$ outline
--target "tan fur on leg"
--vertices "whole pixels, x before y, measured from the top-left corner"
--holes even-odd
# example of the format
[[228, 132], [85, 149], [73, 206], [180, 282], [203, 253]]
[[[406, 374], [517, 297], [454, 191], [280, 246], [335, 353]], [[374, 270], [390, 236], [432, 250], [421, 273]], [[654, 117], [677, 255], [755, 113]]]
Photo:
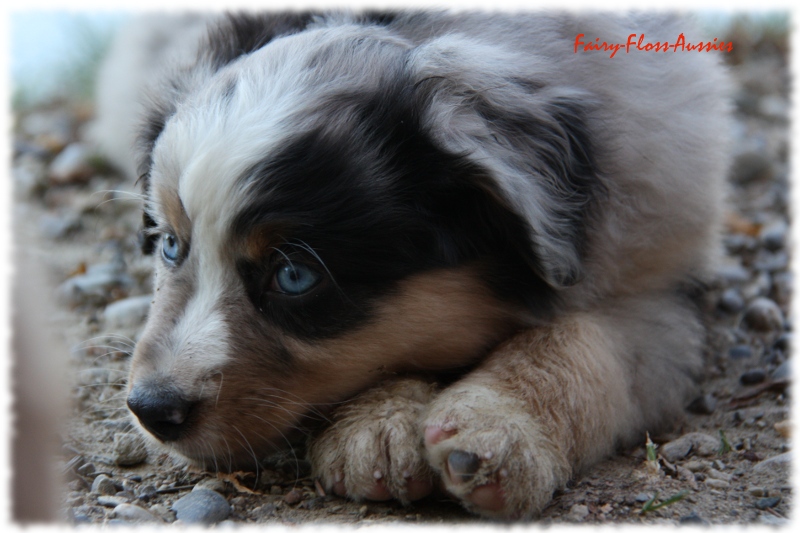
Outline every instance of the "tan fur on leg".
[[[571, 474], [609, 454], [618, 442], [629, 440], [658, 422], [679, 412], [692, 383], [686, 371], [695, 367], [699, 347], [689, 312], [670, 296], [649, 295], [649, 299], [618, 301], [613, 308], [591, 313], [577, 313], [548, 326], [525, 331], [498, 348], [481, 367], [437, 397], [429, 408], [421, 430], [427, 435], [427, 456], [449, 490], [471, 510], [490, 516], [527, 519], [538, 513]], [[475, 488], [497, 483], [497, 509], [484, 507], [472, 501]], [[650, 336], [639, 335], [639, 327], [651, 332]], [[657, 410], [651, 398], [658, 398]]]

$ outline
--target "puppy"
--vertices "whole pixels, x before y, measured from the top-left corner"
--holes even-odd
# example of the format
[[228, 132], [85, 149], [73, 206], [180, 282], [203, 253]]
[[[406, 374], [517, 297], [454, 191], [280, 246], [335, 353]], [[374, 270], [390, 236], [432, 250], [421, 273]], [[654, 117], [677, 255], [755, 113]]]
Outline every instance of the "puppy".
[[701, 42], [685, 20], [671, 17], [544, 14], [413, 13], [317, 14], [210, 16], [200, 38], [173, 32], [174, 68], [156, 68], [138, 135], [137, 167], [146, 192], [142, 246], [155, 254], [155, 300], [131, 364], [127, 404], [144, 431], [167, 449], [202, 467], [227, 470], [254, 467], [261, 457], [321, 414], [331, 421], [309, 444], [314, 474], [330, 492], [356, 499], [414, 501], [440, 483], [469, 510], [488, 516], [525, 519], [535, 516], [569, 478], [621, 446], [637, 441], [680, 416], [700, 374], [703, 330], [687, 293], [713, 266], [726, 167], [727, 104], [719, 51], [598, 50], [581, 48], [577, 42], [626, 43], [633, 33], [648, 43]]

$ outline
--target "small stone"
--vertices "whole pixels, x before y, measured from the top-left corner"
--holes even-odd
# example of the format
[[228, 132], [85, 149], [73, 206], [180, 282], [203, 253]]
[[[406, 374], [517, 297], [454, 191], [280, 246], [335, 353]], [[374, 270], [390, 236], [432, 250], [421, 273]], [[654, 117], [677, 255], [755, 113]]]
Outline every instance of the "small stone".
[[749, 236], [739, 233], [734, 233], [724, 237], [724, 243], [725, 247], [731, 255], [740, 254], [747, 250], [751, 250], [755, 248], [755, 239]]
[[115, 517], [131, 522], [141, 522], [145, 523], [150, 522], [162, 522], [161, 519], [143, 508], [133, 504], [124, 503], [114, 507], [114, 513]]
[[51, 240], [58, 240], [63, 239], [79, 231], [82, 227], [82, 222], [79, 216], [73, 214], [57, 215], [46, 213], [40, 219], [39, 227], [42, 235]]
[[752, 496], [759, 497], [763, 497], [768, 495], [768, 490], [762, 487], [751, 487], [749, 488], [748, 489], [748, 493]]
[[364, 505], [359, 508], [358, 514], [360, 517], [364, 517], [368, 514], [369, 510], [368, 506], [366, 505]]
[[730, 264], [728, 265], [724, 265], [718, 268], [717, 275], [725, 284], [730, 284], [743, 283], [749, 280], [750, 274], [741, 264]]
[[118, 434], [114, 435], [114, 442], [113, 459], [116, 464], [122, 466], [131, 466], [139, 464], [143, 462], [147, 459], [147, 451], [144, 439], [139, 434], [135, 433]]
[[772, 275], [772, 295], [774, 299], [779, 305], [788, 307], [791, 301], [791, 298], [793, 294], [794, 285], [792, 272], [777, 272]]
[[717, 404], [716, 398], [711, 394], [706, 394], [697, 398], [688, 405], [687, 410], [696, 414], [710, 414], [715, 411]]
[[634, 498], [635, 502], [643, 503], [649, 501], [652, 497], [652, 496], [646, 493], [638, 493]]
[[768, 513], [764, 513], [759, 515], [759, 522], [765, 525], [783, 527], [788, 527], [791, 523], [789, 519], [776, 516]]
[[284, 496], [283, 501], [290, 505], [295, 505], [300, 502], [303, 498], [302, 492], [297, 489], [293, 489], [288, 493]]
[[745, 307], [745, 303], [743, 298], [737, 289], [733, 288], [726, 289], [720, 297], [718, 304], [721, 310], [731, 314], [740, 312]]
[[704, 525], [708, 525], [709, 523], [694, 512], [686, 515], [679, 518], [679, 523], [683, 525], [690, 524], [688, 525], [695, 524]]
[[117, 493], [116, 487], [113, 481], [109, 477], [104, 474], [99, 474], [94, 480], [92, 484], [91, 491], [97, 494], [113, 496]]
[[779, 504], [781, 500], [780, 495], [775, 497], [766, 497], [758, 499], [755, 503], [755, 507], [761, 510], [765, 510], [774, 507]]
[[700, 456], [710, 456], [716, 454], [720, 445], [719, 439], [710, 436], [703, 433], [696, 432], [684, 435], [670, 442], [663, 445], [660, 450], [661, 455], [669, 462], [674, 463], [692, 452]]
[[776, 251], [784, 248], [788, 229], [788, 225], [782, 220], [762, 229], [760, 236], [761, 242], [766, 249], [770, 251]]
[[792, 375], [791, 366], [791, 358], [779, 365], [776, 369], [772, 371], [771, 376], [772, 380], [781, 380], [790, 379]]
[[790, 437], [791, 429], [791, 423], [788, 419], [780, 422], [775, 423], [773, 427], [781, 436], [788, 439]]
[[172, 509], [175, 511], [177, 519], [186, 524], [215, 524], [224, 520], [230, 515], [231, 508], [227, 500], [217, 492], [205, 489], [193, 490], [193, 491], [179, 499], [172, 505]]
[[49, 170], [49, 176], [52, 182], [59, 184], [86, 182], [93, 174], [93, 170], [89, 162], [91, 154], [89, 150], [86, 146], [79, 143], [73, 143], [68, 146], [51, 162]]
[[731, 484], [728, 482], [723, 480], [711, 478], [707, 478], [705, 481], [705, 484], [710, 487], [715, 489], [719, 489], [719, 490], [728, 488]]
[[29, 154], [25, 154], [16, 161], [12, 171], [12, 175], [14, 180], [15, 188], [23, 198], [34, 196], [38, 192], [46, 186], [46, 169], [45, 165], [39, 158]]
[[[785, 270], [788, 266], [789, 259], [787, 254], [782, 251], [774, 253], [759, 253], [752, 265], [755, 270], [766, 276], [771, 273]], [[764, 282], [761, 282], [763, 289], [760, 294], [766, 294], [772, 281], [767, 277], [766, 279], [768, 283], [765, 287]]]
[[584, 520], [589, 514], [589, 510], [588, 506], [581, 504], [576, 504], [571, 507], [567, 518], [571, 520], [580, 522]]
[[706, 470], [710, 467], [707, 462], [699, 460], [692, 460], [687, 462], [684, 466], [686, 469], [692, 472], [701, 472]]
[[129, 503], [129, 501], [125, 498], [117, 496], [99, 496], [97, 500], [100, 505], [107, 507], [115, 507], [124, 503]]
[[774, 471], [783, 471], [788, 473], [792, 458], [792, 452], [786, 452], [782, 454], [768, 458], [756, 464], [753, 468], [753, 472], [761, 472], [773, 470]]
[[749, 151], [738, 155], [734, 162], [731, 174], [731, 179], [734, 183], [741, 184], [747, 184], [756, 181], [765, 181], [770, 179], [773, 174], [773, 168], [770, 160], [767, 155], [759, 151]]
[[786, 332], [781, 334], [779, 338], [775, 341], [773, 345], [773, 349], [778, 350], [786, 354], [788, 354], [791, 348], [792, 340], [792, 332]]
[[766, 370], [759, 368], [754, 368], [756, 369], [751, 369], [745, 372], [741, 375], [739, 380], [741, 384], [746, 385], [752, 385], [757, 384], [762, 382], [766, 379], [767, 375]]
[[62, 305], [75, 306], [87, 304], [102, 305], [110, 298], [110, 293], [113, 289], [130, 287], [133, 283], [132, 279], [127, 275], [109, 272], [90, 271], [85, 274], [78, 275], [68, 279], [57, 288], [57, 296]]
[[743, 323], [751, 329], [762, 332], [777, 331], [783, 329], [784, 318], [782, 312], [775, 302], [767, 298], [760, 297], [752, 301], [748, 306], [743, 318]]
[[157, 491], [156, 487], [151, 484], [146, 485], [142, 486], [137, 490], [137, 498], [141, 500], [146, 502], [150, 500], [157, 495]]
[[113, 302], [106, 307], [103, 314], [106, 326], [111, 329], [133, 327], [141, 325], [145, 320], [149, 312], [152, 300], [152, 295], [146, 295], [127, 298]]
[[225, 481], [219, 478], [215, 477], [207, 478], [202, 480], [195, 485], [192, 490], [210, 490], [221, 493], [224, 493], [226, 489]]
[[713, 468], [709, 468], [706, 475], [710, 478], [725, 481], [729, 483], [734, 477], [730, 474], [726, 474], [720, 471]]
[[748, 345], [740, 344], [742, 345], [737, 345], [730, 348], [728, 355], [730, 359], [744, 359], [752, 357], [752, 348]]

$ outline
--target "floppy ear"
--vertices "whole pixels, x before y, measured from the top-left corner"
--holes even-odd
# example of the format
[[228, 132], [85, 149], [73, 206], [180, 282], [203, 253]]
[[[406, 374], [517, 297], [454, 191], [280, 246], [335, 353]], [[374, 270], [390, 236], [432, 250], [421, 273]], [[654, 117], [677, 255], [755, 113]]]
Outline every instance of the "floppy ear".
[[507, 208], [521, 217], [528, 225], [529, 242], [517, 245], [529, 248], [524, 254], [533, 269], [553, 288], [563, 288], [577, 283], [582, 277], [582, 255], [585, 239], [585, 225], [592, 200], [603, 187], [593, 156], [587, 117], [592, 105], [585, 93], [548, 82], [549, 68], [535, 56], [519, 56], [499, 47], [478, 43], [463, 37], [451, 35], [433, 41], [413, 51], [410, 65], [417, 95], [424, 103], [423, 126], [448, 151], [462, 155], [486, 170], [491, 182], [480, 184]]

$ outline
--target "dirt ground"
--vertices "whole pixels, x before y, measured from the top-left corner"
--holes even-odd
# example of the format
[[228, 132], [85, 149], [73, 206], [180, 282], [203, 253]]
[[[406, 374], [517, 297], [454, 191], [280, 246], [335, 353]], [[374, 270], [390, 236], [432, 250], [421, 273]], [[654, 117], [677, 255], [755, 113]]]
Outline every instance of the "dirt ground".
[[[146, 311], [152, 259], [139, 254], [136, 236], [140, 221], [138, 189], [88, 153], [81, 153], [83, 125], [91, 118], [91, 108], [68, 102], [56, 102], [17, 113], [14, 138], [14, 237], [45, 265], [54, 287], [55, 313], [45, 321], [64, 346], [70, 391], [68, 424], [63, 433], [59, 463], [67, 480], [60, 500], [61, 518], [69, 523], [175, 522], [173, 504], [200, 483], [223, 495], [231, 510], [224, 523], [306, 524], [315, 522], [357, 524], [384, 523], [483, 523], [440, 494], [405, 507], [395, 503], [355, 503], [322, 493], [310, 477], [301, 450], [266, 458], [259, 473], [242, 472], [222, 477], [178, 465], [156, 451], [141, 453], [124, 405], [126, 367]], [[788, 72], [786, 35], [738, 27], [729, 30], [739, 45], [728, 58], [735, 83], [735, 149], [725, 241], [726, 257], [707, 296], [706, 314], [710, 332], [703, 395], [687, 409], [686, 422], [669, 435], [653, 435], [658, 459], [648, 460], [644, 436], [636, 449], [624, 450], [580, 476], [554, 498], [539, 520], [541, 524], [573, 523], [787, 524], [794, 498], [790, 480], [790, 362], [792, 274], [789, 270]]]

